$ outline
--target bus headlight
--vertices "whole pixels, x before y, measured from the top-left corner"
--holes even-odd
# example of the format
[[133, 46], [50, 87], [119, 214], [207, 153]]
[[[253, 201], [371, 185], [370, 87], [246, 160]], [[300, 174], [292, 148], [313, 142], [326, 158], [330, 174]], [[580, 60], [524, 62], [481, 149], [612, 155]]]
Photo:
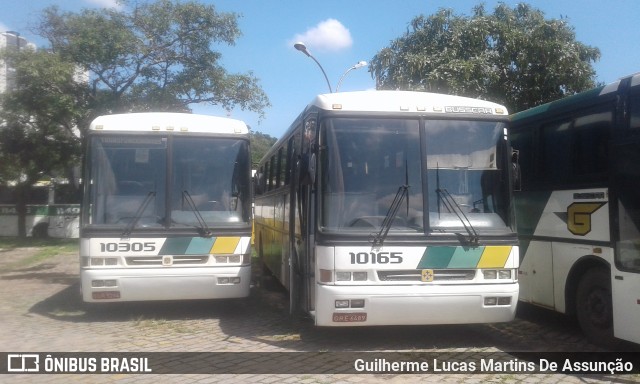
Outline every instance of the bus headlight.
[[497, 271], [495, 270], [483, 270], [483, 273], [484, 279], [496, 279], [497, 277]]
[[245, 255], [234, 254], [232, 255], [211, 255], [215, 261], [216, 264], [238, 264], [242, 262], [242, 263], [247, 264], [250, 259], [250, 256], [249, 258], [245, 257]]
[[345, 308], [364, 308], [365, 306], [365, 300], [363, 299], [350, 299], [352, 300], [344, 299], [337, 299], [339, 300], [335, 300], [335, 307], [336, 309]]
[[[118, 258], [110, 257], [88, 257], [87, 265], [85, 266], [92, 266], [90, 267], [101, 266], [114, 266], [118, 265]], [[84, 259], [83, 261], [83, 265], [85, 263]]]
[[498, 270], [498, 279], [511, 279], [511, 270]]
[[107, 287], [111, 288], [119, 286], [117, 280], [113, 279], [108, 279], [110, 280], [92, 280], [91, 283], [92, 288], [102, 288]]
[[324, 283], [328, 283], [333, 282], [333, 278], [335, 273], [335, 281], [338, 282], [361, 281], [368, 281], [368, 272], [364, 271], [353, 271], [355, 272], [347, 271], [335, 271], [323, 269], [320, 269], [320, 282]]
[[501, 280], [512, 279], [512, 273], [511, 269], [501, 269], [497, 270], [482, 270], [483, 276], [485, 280], [494, 280], [499, 279]]
[[336, 281], [367, 281], [368, 279], [368, 273], [365, 271], [356, 271], [352, 272], [344, 271], [336, 271], [335, 273], [336, 279]]
[[351, 303], [351, 308], [364, 308], [365, 306], [365, 300], [363, 299], [352, 299], [350, 303]]
[[366, 281], [368, 280], [368, 276], [367, 272], [353, 272], [353, 280], [356, 281]]
[[234, 276], [230, 277], [218, 277], [217, 280], [218, 285], [236, 285], [240, 284], [241, 280], [242, 279], [238, 276]]
[[333, 275], [331, 270], [321, 269], [320, 270], [320, 282], [323, 283], [329, 283], [333, 281]]

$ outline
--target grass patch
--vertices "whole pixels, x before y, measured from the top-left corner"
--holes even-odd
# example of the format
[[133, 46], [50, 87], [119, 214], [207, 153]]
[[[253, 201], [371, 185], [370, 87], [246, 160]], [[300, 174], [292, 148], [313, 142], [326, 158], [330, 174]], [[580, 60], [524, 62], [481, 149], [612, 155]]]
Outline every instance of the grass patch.
[[79, 244], [78, 239], [24, 238], [11, 237], [0, 237], [0, 257], [2, 257], [2, 253], [17, 250], [21, 248], [37, 248], [36, 252], [26, 257], [20, 258], [1, 267], [0, 271], [7, 272], [12, 270], [31, 266], [39, 264], [51, 258], [60, 254], [71, 253], [77, 253], [79, 249]]
[[11, 250], [16, 248], [33, 247], [59, 247], [68, 251], [73, 251], [78, 249], [79, 243], [79, 239], [77, 239], [42, 238], [26, 237], [27, 238], [13, 237], [0, 237], [0, 249], [5, 250]]

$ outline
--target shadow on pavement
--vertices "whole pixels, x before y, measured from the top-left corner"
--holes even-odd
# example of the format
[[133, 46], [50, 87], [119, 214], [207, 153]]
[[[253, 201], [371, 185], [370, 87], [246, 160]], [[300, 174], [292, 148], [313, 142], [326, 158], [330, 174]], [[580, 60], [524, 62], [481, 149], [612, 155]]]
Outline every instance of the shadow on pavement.
[[70, 285], [76, 283], [78, 280], [78, 275], [54, 271], [47, 271], [55, 268], [58, 265], [54, 263], [43, 263], [32, 267], [18, 269], [14, 269], [9, 273], [4, 274], [0, 276], [0, 280], [5, 280], [9, 281], [14, 280], [31, 280], [36, 279], [48, 284], [59, 284]]
[[[397, 350], [459, 350], [472, 349], [476, 351], [548, 351], [550, 345], [557, 351], [603, 351], [588, 343], [575, 323], [564, 316], [535, 307], [522, 305], [515, 321], [507, 323], [455, 325], [362, 327], [339, 328], [314, 326], [309, 318], [288, 314], [288, 295], [283, 289], [275, 287], [252, 287], [250, 297], [243, 299], [104, 303], [89, 305], [82, 302], [76, 276], [48, 274], [34, 270], [29, 272], [44, 280], [50, 279], [59, 283], [72, 282], [68, 287], [34, 305], [29, 312], [60, 321], [80, 323], [137, 322], [144, 320], [175, 321], [197, 321], [191, 324], [200, 331], [217, 327], [229, 339], [236, 338], [293, 351], [374, 351]], [[620, 350], [638, 350], [633, 345]]]

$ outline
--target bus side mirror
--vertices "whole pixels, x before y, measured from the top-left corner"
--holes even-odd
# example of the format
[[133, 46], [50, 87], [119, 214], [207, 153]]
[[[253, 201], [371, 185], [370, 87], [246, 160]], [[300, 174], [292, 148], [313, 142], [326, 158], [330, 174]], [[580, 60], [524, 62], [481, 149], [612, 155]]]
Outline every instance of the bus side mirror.
[[316, 155], [313, 153], [308, 153], [301, 156], [299, 164], [300, 184], [306, 185], [310, 185], [314, 183], [316, 174]]
[[514, 150], [512, 153], [512, 170], [513, 186], [513, 190], [516, 191], [520, 191], [521, 189], [521, 169], [519, 163], [519, 151]]

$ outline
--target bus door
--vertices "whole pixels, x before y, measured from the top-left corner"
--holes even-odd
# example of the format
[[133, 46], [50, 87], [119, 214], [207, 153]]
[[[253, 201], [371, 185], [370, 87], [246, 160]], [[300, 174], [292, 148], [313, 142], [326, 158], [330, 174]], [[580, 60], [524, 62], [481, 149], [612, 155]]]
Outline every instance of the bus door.
[[299, 310], [306, 312], [312, 311], [314, 306], [312, 298], [315, 284], [314, 267], [315, 263], [314, 240], [314, 190], [316, 162], [315, 147], [317, 131], [317, 119], [315, 115], [306, 116], [302, 130], [302, 147], [300, 151], [300, 155], [295, 168], [296, 177], [294, 179], [290, 211], [293, 216], [290, 221], [295, 230], [295, 235], [290, 237], [291, 241], [291, 250], [289, 278], [290, 312], [293, 313]]
[[615, 163], [614, 182], [617, 198], [618, 237], [615, 253], [615, 267], [612, 266], [611, 271], [614, 329], [614, 336], [629, 341], [640, 343], [640, 325], [638, 321], [640, 317], [640, 166], [640, 136], [632, 143], [627, 143], [620, 145], [615, 145], [613, 149], [616, 159]]

